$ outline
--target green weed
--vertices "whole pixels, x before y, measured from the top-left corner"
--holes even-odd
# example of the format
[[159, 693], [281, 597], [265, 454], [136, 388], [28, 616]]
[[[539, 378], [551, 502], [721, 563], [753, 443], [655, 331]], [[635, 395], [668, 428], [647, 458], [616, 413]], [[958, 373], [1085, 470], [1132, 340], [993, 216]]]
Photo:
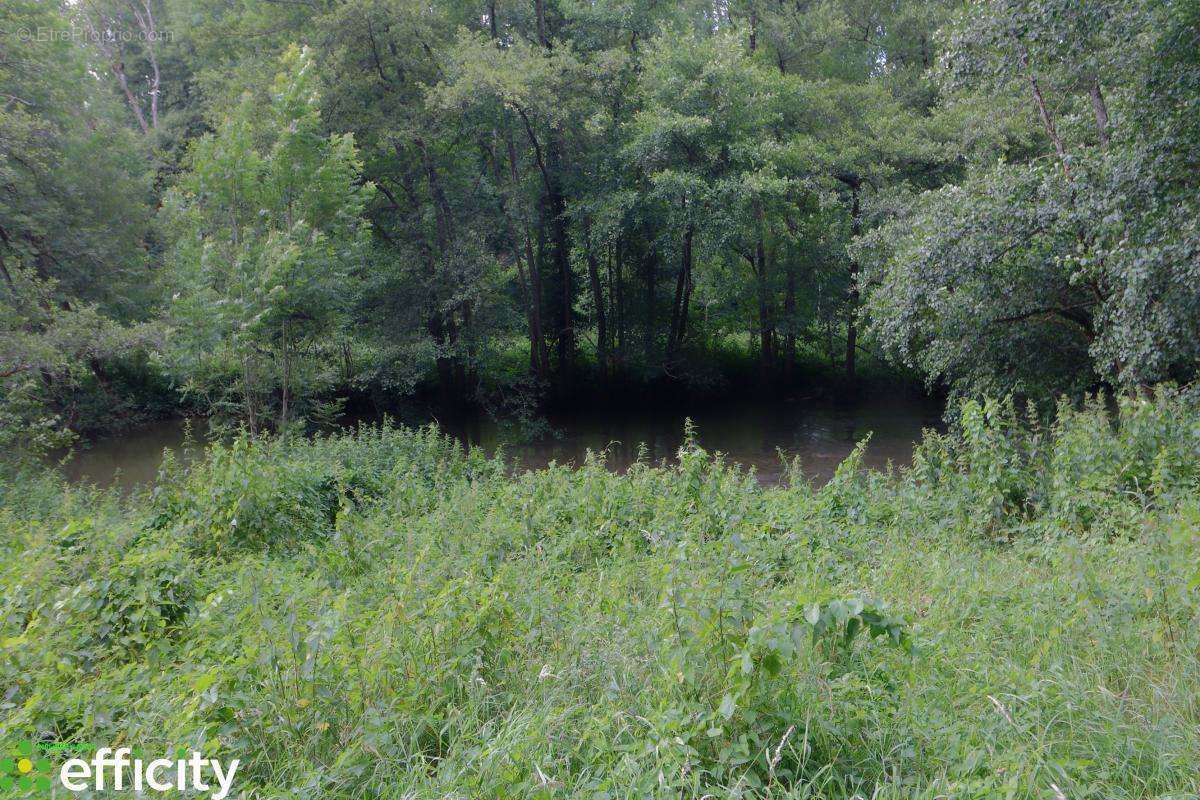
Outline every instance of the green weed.
[[1007, 402], [967, 404], [953, 433], [927, 435], [910, 471], [866, 473], [858, 450], [827, 485], [759, 486], [751, 474], [687, 440], [674, 468], [637, 464], [622, 476], [608, 472], [599, 453], [579, 468], [517, 473], [430, 430], [375, 428], [313, 439], [235, 440], [189, 466], [169, 466], [153, 490], [126, 500], [27, 474], [6, 479], [0, 511], [0, 734], [9, 738], [132, 744], [153, 752], [187, 744], [213, 757], [242, 759], [236, 789], [246, 797], [523, 798], [912, 798], [1184, 798], [1200, 792], [1200, 670], [1197, 661], [1200, 412], [1187, 392], [1165, 391], [1109, 410], [1101, 401], [1060, 409], [1053, 425], [1037, 425]]

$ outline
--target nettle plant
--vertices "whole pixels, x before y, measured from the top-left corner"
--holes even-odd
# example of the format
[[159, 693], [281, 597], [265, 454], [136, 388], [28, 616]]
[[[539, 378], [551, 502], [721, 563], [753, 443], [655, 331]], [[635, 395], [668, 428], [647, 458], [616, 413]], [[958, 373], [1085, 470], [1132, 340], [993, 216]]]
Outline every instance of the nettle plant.
[[811, 691], [823, 681], [855, 670], [856, 644], [864, 633], [910, 654], [914, 648], [906, 622], [890, 612], [886, 604], [860, 598], [830, 598], [817, 601], [772, 593], [770, 576], [749, 554], [755, 551], [736, 533], [722, 540], [699, 544], [683, 536], [674, 542], [673, 559], [665, 569], [660, 608], [663, 612], [664, 671], [670, 704], [658, 712], [648, 744], [661, 774], [680, 776], [700, 792], [737, 788], [745, 789], [786, 788], [830, 762], [819, 735], [810, 736], [806, 721], [811, 715]]

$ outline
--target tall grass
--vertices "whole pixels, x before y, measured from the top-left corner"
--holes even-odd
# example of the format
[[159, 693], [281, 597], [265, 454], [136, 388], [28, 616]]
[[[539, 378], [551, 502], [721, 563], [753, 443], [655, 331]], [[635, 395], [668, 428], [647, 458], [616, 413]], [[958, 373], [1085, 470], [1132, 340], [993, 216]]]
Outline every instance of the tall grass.
[[1054, 425], [1038, 428], [1008, 403], [967, 403], [953, 433], [926, 435], [910, 471], [865, 473], [854, 454], [829, 484], [769, 487], [688, 439], [677, 466], [609, 473], [599, 453], [578, 469], [553, 468], [518, 475], [428, 429], [364, 428], [351, 435], [216, 445], [206, 460], [186, 467], [168, 464], [154, 490], [130, 499], [62, 485], [47, 477], [10, 477], [0, 489], [0, 634], [3, 693], [0, 737], [135, 745], [152, 752], [190, 745], [213, 757], [242, 759], [235, 790], [248, 797], [521, 798], [919, 798], [1184, 798], [1200, 792], [1197, 541], [1200, 531], [1200, 411], [1188, 396], [1167, 390], [1111, 412], [1100, 403], [1061, 408]]

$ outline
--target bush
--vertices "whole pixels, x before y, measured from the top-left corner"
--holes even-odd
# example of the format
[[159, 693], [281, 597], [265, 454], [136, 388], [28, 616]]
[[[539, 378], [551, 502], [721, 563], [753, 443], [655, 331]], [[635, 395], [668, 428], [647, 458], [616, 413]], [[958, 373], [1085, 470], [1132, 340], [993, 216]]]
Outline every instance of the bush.
[[154, 493], [150, 528], [154, 536], [164, 536], [183, 543], [195, 555], [223, 556], [242, 550], [291, 550], [301, 543], [327, 534], [331, 529], [338, 502], [337, 482], [325, 464], [283, 457], [283, 445], [257, 444], [241, 435], [227, 445], [218, 442], [212, 445], [206, 460], [185, 470], [178, 483], [157, 486]]
[[947, 434], [928, 433], [915, 451], [911, 479], [929, 492], [931, 502], [953, 507], [962, 518], [973, 520], [984, 532], [1004, 536], [1028, 529], [1030, 521], [1085, 532], [1098, 525], [1128, 526], [1128, 513], [1138, 513], [1142, 506], [1195, 490], [1200, 470], [1195, 454], [1200, 451], [1200, 406], [1194, 393], [1162, 386], [1146, 396], [1110, 400], [1094, 395], [1078, 406], [1064, 399], [1058, 405], [1053, 425], [1044, 429], [1032, 409], [1020, 414], [1012, 401], [964, 401], [960, 407], [955, 432]]

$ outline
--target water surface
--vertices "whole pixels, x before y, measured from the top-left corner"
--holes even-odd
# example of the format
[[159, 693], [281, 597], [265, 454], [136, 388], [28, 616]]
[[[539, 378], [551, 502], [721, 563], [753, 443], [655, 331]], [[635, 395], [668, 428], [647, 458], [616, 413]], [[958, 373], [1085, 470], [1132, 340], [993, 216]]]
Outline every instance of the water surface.
[[[776, 483], [786, 476], [782, 457], [800, 457], [803, 472], [812, 482], [823, 483], [861, 438], [872, 435], [864, 460], [872, 468], [907, 465], [924, 428], [940, 428], [941, 406], [933, 401], [908, 397], [879, 395], [851, 404], [798, 400], [790, 402], [744, 402], [689, 409], [647, 408], [608, 413], [593, 411], [548, 415], [541, 430], [531, 435], [528, 429], [511, 423], [499, 423], [482, 414], [438, 421], [442, 427], [461, 441], [494, 452], [499, 445], [518, 468], [536, 469], [552, 463], [581, 464], [587, 450], [607, 450], [609, 468], [623, 471], [641, 455], [651, 462], [670, 461], [682, 442], [685, 419], [690, 417], [697, 427], [700, 444], [708, 450], [724, 452], [734, 462], [753, 469], [762, 483]], [[182, 418], [151, 423], [81, 448], [63, 468], [70, 479], [126, 488], [153, 483], [166, 447], [178, 451], [185, 445], [189, 424]], [[191, 423], [193, 455], [203, 447], [203, 424]]]

